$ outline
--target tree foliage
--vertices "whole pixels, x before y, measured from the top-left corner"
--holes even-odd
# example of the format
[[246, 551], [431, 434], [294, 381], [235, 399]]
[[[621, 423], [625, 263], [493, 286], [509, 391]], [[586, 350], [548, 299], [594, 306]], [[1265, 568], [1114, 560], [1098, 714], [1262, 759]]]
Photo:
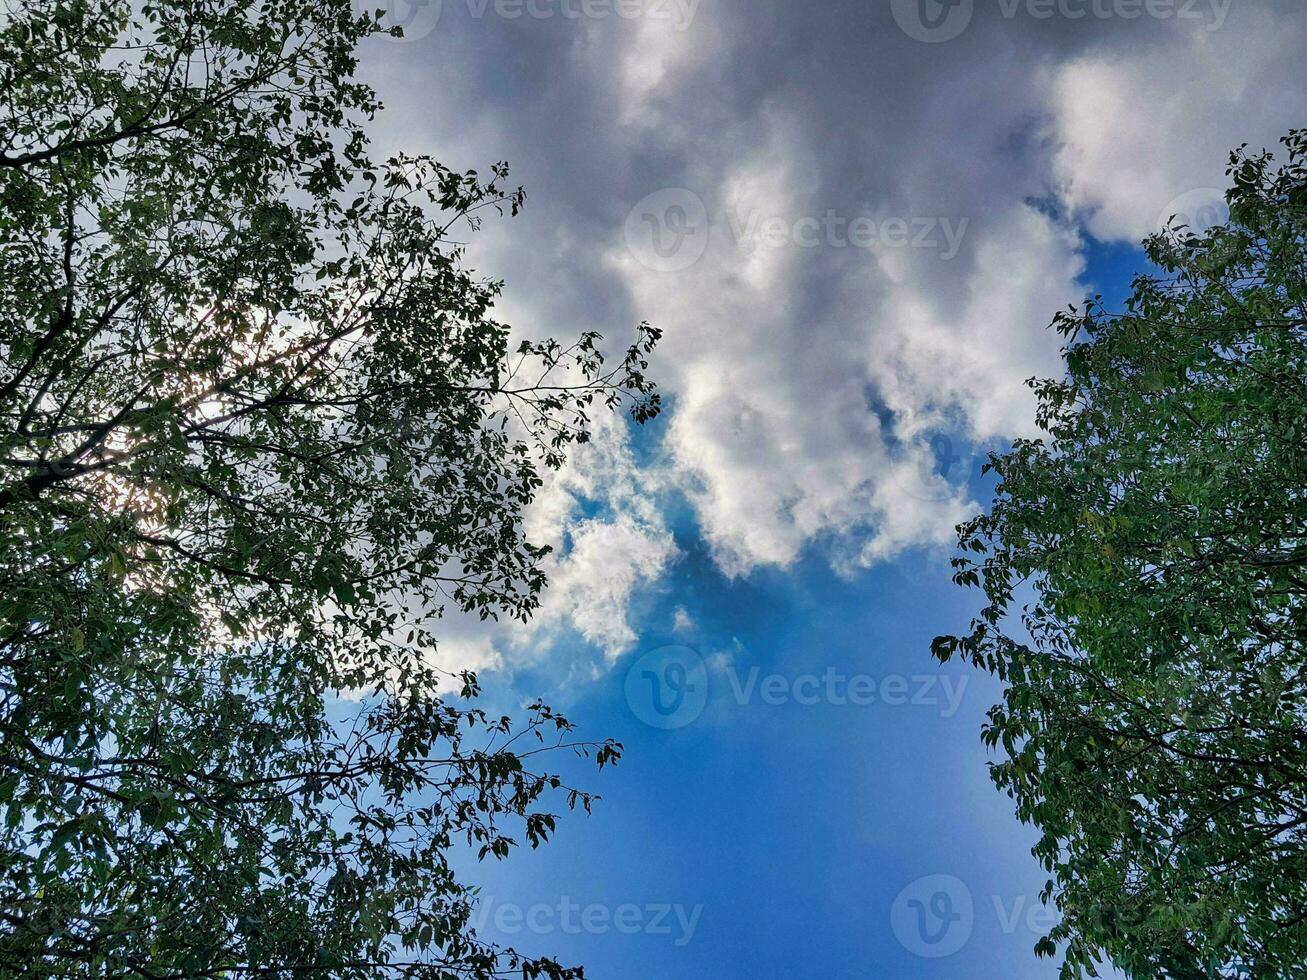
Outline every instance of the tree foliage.
[[992, 775], [1042, 835], [1034, 851], [1053, 875], [1044, 898], [1055, 902], [1062, 919], [1038, 948], [1046, 954], [1065, 948], [1064, 977], [1083, 976], [1104, 953], [1132, 978], [1298, 977], [1307, 958], [1307, 241], [1307, 132], [1287, 136], [1288, 161], [1278, 169], [1270, 154], [1232, 154], [1231, 222], [1201, 235], [1177, 226], [1145, 243], [1159, 273], [1138, 277], [1123, 313], [1108, 313], [1098, 299], [1058, 316], [1055, 324], [1068, 338], [1065, 380], [1034, 383], [1045, 440], [1023, 441], [990, 461], [1000, 480], [992, 512], [961, 526], [956, 582], [982, 588], [988, 602], [967, 635], [936, 640], [938, 657], [962, 656], [1006, 681], [1005, 698], [990, 714], [984, 741], [1005, 753]]
[[[16, 0], [0, 33], [0, 974], [33, 976], [464, 976], [577, 974], [486, 945], [468, 927], [471, 893], [449, 870], [455, 846], [502, 858], [519, 835], [538, 845], [555, 827], [548, 800], [589, 808], [590, 798], [541, 768], [541, 753], [563, 746], [610, 763], [619, 746], [574, 742], [569, 723], [540, 704], [520, 726], [437, 692], [435, 625], [447, 606], [481, 617], [528, 617], [539, 603], [543, 551], [524, 538], [520, 517], [547, 474], [586, 433], [590, 414], [626, 403], [640, 422], [658, 411], [657, 396], [643, 374], [656, 332], [646, 326], [618, 365], [606, 365], [596, 336], [510, 347], [509, 329], [491, 317], [498, 286], [471, 273], [451, 230], [475, 228], [488, 208], [516, 212], [523, 200], [498, 164], [485, 179], [417, 156], [372, 163], [364, 126], [379, 104], [352, 76], [357, 42], [381, 28], [345, 0]], [[464, 674], [456, 686], [473, 698], [477, 680]]]

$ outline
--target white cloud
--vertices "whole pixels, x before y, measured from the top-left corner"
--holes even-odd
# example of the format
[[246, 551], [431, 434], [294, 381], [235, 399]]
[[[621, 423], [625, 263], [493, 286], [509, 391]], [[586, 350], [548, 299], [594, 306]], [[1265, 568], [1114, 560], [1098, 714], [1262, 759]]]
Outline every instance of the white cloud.
[[[955, 524], [979, 507], [958, 484], [971, 457], [963, 444], [1031, 433], [1034, 402], [1025, 379], [1059, 374], [1059, 338], [1046, 327], [1053, 314], [1085, 293], [1083, 243], [1077, 232], [1027, 202], [1059, 195], [1095, 237], [1136, 241], [1162, 221], [1170, 202], [1186, 192], [1223, 187], [1226, 151], [1243, 141], [1270, 146], [1299, 118], [1307, 23], [1288, 2], [1237, 3], [1219, 30], [1150, 19], [1104, 23], [1010, 20], [979, 4], [971, 32], [948, 45], [920, 45], [905, 37], [879, 5], [833, 6], [828, 16], [779, 0], [704, 4], [686, 32], [665, 21], [604, 19], [513, 34], [514, 71], [499, 70], [507, 29], [449, 18], [445, 47], [424, 65], [407, 51], [382, 94], [403, 116], [391, 130], [410, 149], [435, 149], [460, 168], [508, 157], [531, 193], [525, 218], [491, 223], [476, 237], [477, 264], [509, 282], [501, 314], [531, 336], [618, 330], [647, 318], [666, 332], [652, 372], [670, 398], [665, 470], [643, 472], [631, 456], [624, 427], [605, 428], [542, 495], [528, 518], [533, 537], [558, 546], [544, 608], [532, 628], [497, 634], [493, 646], [507, 669], [568, 629], [578, 632], [614, 658], [633, 641], [639, 604], [677, 555], [657, 502], [672, 488], [685, 492], [720, 569], [733, 576], [791, 563], [813, 548], [842, 568], [886, 561], [910, 547], [949, 545]], [[740, 240], [752, 221], [818, 219], [834, 206], [853, 216], [968, 222], [954, 258], [923, 247], [771, 247]], [[690, 188], [708, 213], [702, 258], [662, 273], [628, 249], [625, 220], [634, 202], [668, 188]], [[941, 454], [956, 461], [947, 481], [934, 475]]]
[[582, 520], [570, 528], [571, 547], [550, 569], [550, 585], [539, 613], [532, 623], [533, 631], [563, 624], [580, 633], [588, 641], [602, 648], [609, 659], [616, 660], [638, 637], [628, 620], [628, 607], [636, 588], [656, 582], [677, 552], [671, 534], [661, 526], [644, 524], [627, 513], [610, 520]]
[[[620, 415], [596, 415], [591, 442], [574, 447], [563, 470], [547, 475], [546, 483], [524, 515], [525, 533], [534, 545], [550, 545], [555, 551], [543, 561], [549, 583], [535, 616], [526, 624], [515, 621], [483, 622], [470, 616], [449, 615], [440, 630], [442, 641], [431, 662], [443, 670], [513, 670], [535, 663], [571, 632], [600, 649], [609, 663], [624, 654], [637, 639], [631, 609], [642, 591], [655, 585], [680, 552], [657, 507], [660, 474], [637, 466], [630, 448], [628, 425]], [[570, 667], [586, 675], [595, 672], [581, 658]]]
[[674, 633], [681, 634], [691, 633], [695, 630], [696, 625], [693, 619], [684, 606], [677, 606], [674, 611], [673, 616], [673, 624], [672, 628]]
[[[546, 561], [549, 584], [541, 608], [529, 626], [514, 630], [514, 645], [539, 642], [542, 633], [570, 627], [615, 659], [637, 638], [628, 618], [628, 609], [636, 590], [656, 582], [679, 552], [658, 508], [659, 473], [638, 467], [630, 449], [628, 424], [619, 416], [601, 413], [596, 416], [591, 442], [575, 447], [564, 470], [552, 477], [527, 514], [526, 531], [535, 543], [552, 545], [556, 553]], [[586, 504], [598, 511], [587, 517]]]
[[1247, 141], [1253, 148], [1274, 147], [1289, 128], [1303, 123], [1301, 80], [1307, 67], [1307, 21], [1277, 16], [1244, 3], [1234, 10], [1220, 31], [1193, 29], [1160, 34], [1149, 43], [1125, 49], [1100, 51], [1076, 59], [1056, 69], [1052, 86], [1053, 136], [1058, 145], [1052, 165], [1066, 200], [1086, 220], [1089, 230], [1099, 238], [1137, 241], [1157, 230], [1174, 212], [1187, 210], [1183, 197], [1195, 191], [1224, 190], [1229, 182], [1224, 173], [1228, 151]]
[[461, 690], [462, 683], [457, 674], [463, 671], [481, 672], [500, 669], [503, 665], [503, 655], [496, 647], [491, 636], [483, 631], [464, 636], [450, 635], [441, 639], [437, 649], [428, 653], [428, 659], [433, 666], [446, 673], [440, 680], [440, 689], [447, 692]]
[[1033, 398], [1024, 382], [1033, 376], [1050, 377], [1060, 373], [1059, 339], [1046, 328], [1053, 313], [1077, 297], [1084, 264], [1078, 237], [1029, 206], [1014, 202], [1005, 213], [994, 215], [974, 228], [972, 264], [958, 291], [962, 301], [947, 302], [932, 290], [932, 283], [907, 275], [899, 276], [887, 293], [875, 332], [875, 347], [867, 366], [881, 396], [899, 420], [899, 435], [908, 438], [946, 427], [950, 416], [960, 413], [972, 438], [982, 440], [1034, 434]]
[[[634, 296], [634, 305], [667, 330], [659, 363], [677, 397], [667, 440], [677, 479], [694, 505], [715, 558], [726, 574], [742, 575], [761, 565], [788, 566], [812, 543], [825, 540], [837, 568], [882, 561], [916, 545], [949, 543], [957, 523], [978, 509], [955, 474], [953, 485], [931, 476], [930, 436], [943, 432], [983, 440], [1030, 430], [1034, 404], [1025, 379], [1057, 372], [1059, 339], [1046, 329], [1051, 315], [1079, 292], [1079, 239], [1018, 199], [1004, 212], [969, 224], [966, 259], [950, 264], [936, 251], [907, 248], [844, 249], [839, 258], [852, 268], [839, 324], [810, 319], [801, 303], [814, 252], [791, 244], [775, 248], [740, 238], [743, 227], [775, 217], [792, 224], [823, 209], [804, 190], [814, 165], [789, 119], [777, 111], [768, 116], [769, 134], [704, 194], [711, 217], [707, 251], [691, 268], [669, 273], [651, 269], [622, 245], [608, 257]], [[916, 214], [905, 197], [883, 203], [889, 214]]]
[[[635, 19], [622, 48], [618, 69], [622, 110], [621, 121], [627, 125], [650, 126], [670, 122], [659, 110], [658, 94], [668, 86], [669, 79], [686, 72], [697, 62], [713, 51], [717, 43], [715, 25], [708, 16], [698, 21], [698, 0], [689, 0], [680, 8], [651, 0], [645, 0], [643, 5], [646, 15]], [[649, 12], [674, 10], [677, 16], [648, 16]]]

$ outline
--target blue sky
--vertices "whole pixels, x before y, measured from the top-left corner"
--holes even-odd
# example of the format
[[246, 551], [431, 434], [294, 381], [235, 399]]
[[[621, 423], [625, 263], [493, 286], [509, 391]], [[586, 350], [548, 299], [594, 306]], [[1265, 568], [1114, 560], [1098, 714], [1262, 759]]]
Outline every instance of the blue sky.
[[543, 492], [526, 522], [533, 539], [555, 545], [545, 606], [529, 628], [446, 621], [440, 663], [479, 668], [493, 707], [515, 708], [540, 695], [566, 711], [588, 736], [619, 738], [628, 755], [612, 774], [577, 776], [606, 797], [591, 817], [565, 819], [549, 847], [467, 871], [483, 888], [483, 932], [526, 951], [584, 964], [595, 978], [1029, 978], [1055, 976], [1057, 964], [1034, 959], [1043, 875], [1028, 854], [1032, 836], [989, 782], [978, 729], [999, 693], [991, 679], [930, 660], [930, 638], [965, 624], [976, 600], [948, 581], [952, 528], [988, 500], [976, 453], [1036, 432], [1026, 378], [1057, 373], [1059, 340], [1046, 326], [1055, 312], [1095, 291], [1119, 301], [1143, 261], [1136, 242], [1175, 213], [1197, 224], [1219, 216], [1227, 151], [1243, 142], [1269, 146], [1302, 120], [1307, 18], [1299, 0], [506, 0], [393, 1], [407, 38], [369, 41], [360, 69], [389, 107], [374, 127], [380, 151], [428, 152], [460, 171], [507, 159], [527, 192], [526, 212], [469, 234], [469, 262], [507, 284], [498, 313], [525, 337], [566, 336], [594, 328], [621, 345], [643, 319], [666, 331], [652, 368], [668, 399], [664, 417], [640, 432], [611, 419]]
[[[648, 643], [703, 643], [702, 637], [726, 638], [739, 675], [709, 673], [709, 699], [701, 716], [672, 731], [647, 726], [648, 701], [626, 698], [625, 672], [616, 669], [570, 710], [587, 725], [623, 740], [629, 756], [597, 785], [607, 798], [590, 819], [568, 822], [554, 845], [494, 870], [486, 888], [501, 903], [557, 905], [565, 894], [580, 903], [702, 906], [696, 930], [683, 946], [680, 928], [667, 935], [509, 933], [503, 937], [584, 962], [600, 977], [741, 977], [756, 976], [901, 977], [1046, 976], [1029, 954], [1034, 938], [1023, 923], [1009, 933], [994, 908], [1029, 908], [1042, 881], [1027, 852], [1028, 841], [987, 781], [977, 729], [995, 686], [961, 667], [942, 671], [929, 661], [928, 644], [934, 632], [961, 623], [967, 612], [942, 586], [948, 572], [939, 558], [919, 556], [843, 581], [815, 561], [786, 575], [766, 575], [747, 583], [726, 584], [707, 562], [691, 563], [648, 619]], [[898, 892], [920, 877], [942, 873], [957, 877], [971, 890], [975, 907], [974, 933], [964, 949], [947, 959], [919, 960], [896, 939], [889, 915]], [[831, 672], [890, 684], [871, 704], [829, 702], [799, 704], [813, 693], [799, 679]], [[799, 686], [767, 700], [758, 681], [744, 705], [738, 702], [752, 666]], [[701, 618], [697, 636], [677, 637], [669, 626], [677, 599]], [[961, 702], [951, 717], [940, 675], [961, 689]]]
[[[468, 873], [485, 888], [481, 923], [487, 934], [518, 948], [584, 964], [593, 977], [636, 978], [770, 977], [895, 978], [1053, 977], [1056, 964], [1035, 959], [1031, 948], [1049, 923], [1037, 897], [1045, 879], [1028, 851], [1033, 837], [987, 780], [987, 754], [977, 737], [985, 710], [1000, 694], [994, 681], [958, 664], [942, 668], [928, 655], [932, 636], [964, 625], [972, 610], [964, 593], [951, 588], [945, 550], [920, 550], [851, 577], [837, 575], [816, 555], [786, 570], [730, 580], [715, 568], [685, 507], [672, 526], [685, 554], [641, 615], [639, 648], [567, 706], [586, 731], [622, 740], [628, 753], [617, 769], [597, 778], [578, 769], [578, 778], [605, 795], [592, 816], [566, 819], [552, 844], [499, 865], [480, 865]], [[707, 695], [701, 708], [692, 698], [661, 719], [642, 675], [652, 670], [664, 708], [672, 707], [680, 680], [667, 666], [685, 665], [694, 684], [702, 662]], [[921, 941], [913, 898], [927, 903], [942, 890], [960, 919], [947, 922], [931, 913], [921, 924], [935, 944]], [[552, 686], [549, 663], [513, 678], [523, 697]], [[678, 609], [696, 625], [677, 629]], [[613, 917], [625, 906], [624, 933]]]

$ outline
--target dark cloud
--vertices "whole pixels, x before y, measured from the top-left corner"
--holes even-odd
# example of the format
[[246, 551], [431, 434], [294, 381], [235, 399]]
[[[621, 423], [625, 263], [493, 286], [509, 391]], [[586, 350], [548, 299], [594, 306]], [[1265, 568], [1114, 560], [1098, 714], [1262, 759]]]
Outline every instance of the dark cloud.
[[[787, 0], [682, 0], [678, 19], [641, 16], [620, 0], [535, 0], [534, 8], [446, 0], [437, 30], [408, 44], [376, 43], [364, 63], [392, 109], [383, 133], [389, 143], [430, 150], [460, 168], [507, 157], [528, 189], [528, 212], [510, 225], [489, 227], [475, 255], [509, 283], [507, 311], [532, 334], [594, 328], [617, 335], [647, 317], [669, 332], [659, 367], [677, 402], [667, 446], [715, 553], [729, 571], [789, 562], [814, 540], [844, 540], [838, 553], [871, 562], [940, 536], [968, 505], [961, 487], [928, 485], [931, 438], [999, 439], [1029, 427], [1024, 378], [1057, 369], [1056, 341], [1045, 328], [1050, 315], [1082, 292], [1081, 227], [1107, 238], [1135, 238], [1178, 196], [1220, 180], [1229, 145], [1271, 141], [1301, 118], [1305, 13], [1297, 0], [952, 0], [798, 3]], [[685, 267], [660, 272], [628, 247], [632, 206], [668, 188], [689, 193], [690, 208], [649, 215], [669, 248], [680, 237], [701, 249]], [[679, 228], [700, 203], [707, 227]], [[931, 44], [929, 20], [958, 36]], [[856, 220], [863, 243], [849, 241]]]

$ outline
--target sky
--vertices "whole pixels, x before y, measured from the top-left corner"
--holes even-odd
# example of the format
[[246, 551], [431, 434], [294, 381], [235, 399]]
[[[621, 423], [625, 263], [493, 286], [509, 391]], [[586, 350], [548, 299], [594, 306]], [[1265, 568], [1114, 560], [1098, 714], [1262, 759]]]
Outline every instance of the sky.
[[519, 218], [489, 221], [469, 242], [469, 262], [507, 285], [497, 315], [531, 338], [600, 330], [616, 350], [644, 319], [665, 331], [651, 371], [667, 398], [664, 416], [642, 429], [609, 419], [532, 506], [527, 530], [556, 548], [542, 612], [525, 628], [448, 620], [439, 663], [479, 669], [490, 700], [512, 708], [543, 696], [594, 736], [620, 739], [627, 754], [615, 772], [581, 777], [604, 797], [592, 816], [566, 819], [548, 847], [466, 870], [482, 888], [481, 931], [507, 945], [581, 964], [596, 978], [1045, 978], [1058, 970], [1031, 950], [1050, 923], [1037, 898], [1046, 878], [1029, 853], [1033, 836], [989, 782], [979, 726], [1000, 692], [991, 678], [930, 660], [930, 638], [964, 626], [978, 600], [948, 580], [954, 526], [989, 500], [982, 454], [1035, 431], [1028, 378], [1061, 372], [1053, 314], [1095, 292], [1118, 302], [1145, 261], [1136, 243], [1176, 214], [1194, 226], [1220, 220], [1228, 151], [1241, 144], [1272, 147], [1289, 128], [1306, 124], [1307, 8], [1298, 0], [391, 0], [406, 38], [369, 40], [360, 67], [388, 107], [373, 127], [378, 152], [428, 153], [460, 171], [508, 160], [528, 199]]

